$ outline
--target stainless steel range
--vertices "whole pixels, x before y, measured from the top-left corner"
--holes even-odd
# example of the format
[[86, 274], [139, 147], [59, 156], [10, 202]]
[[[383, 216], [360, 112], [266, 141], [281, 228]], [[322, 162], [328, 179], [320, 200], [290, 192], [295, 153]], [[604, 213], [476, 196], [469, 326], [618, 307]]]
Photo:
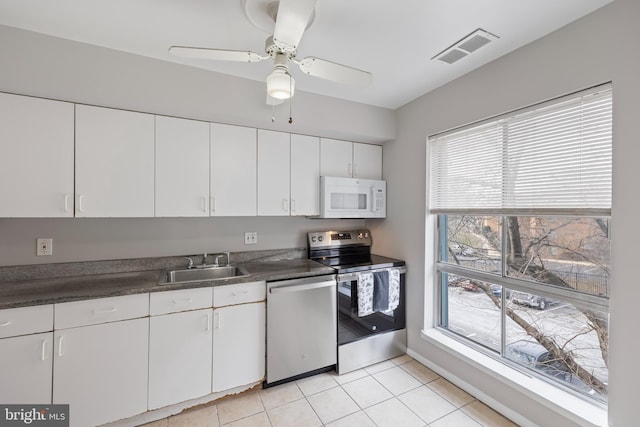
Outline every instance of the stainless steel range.
[[405, 305], [405, 261], [371, 254], [372, 239], [369, 230], [355, 230], [353, 231], [329, 231], [308, 233], [309, 258], [335, 269], [337, 274], [337, 319], [338, 353], [337, 370], [339, 374], [348, 372], [401, 355], [406, 352]]

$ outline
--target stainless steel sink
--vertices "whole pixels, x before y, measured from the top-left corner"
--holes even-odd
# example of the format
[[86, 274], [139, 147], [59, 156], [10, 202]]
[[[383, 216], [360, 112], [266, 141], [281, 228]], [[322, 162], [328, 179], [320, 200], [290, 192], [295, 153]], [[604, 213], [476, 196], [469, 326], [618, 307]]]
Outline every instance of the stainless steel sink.
[[211, 266], [211, 267], [169, 270], [162, 274], [160, 278], [160, 284], [178, 283], [187, 282], [203, 281], [220, 280], [232, 278], [251, 276], [244, 268], [235, 266], [218, 266], [220, 267]]

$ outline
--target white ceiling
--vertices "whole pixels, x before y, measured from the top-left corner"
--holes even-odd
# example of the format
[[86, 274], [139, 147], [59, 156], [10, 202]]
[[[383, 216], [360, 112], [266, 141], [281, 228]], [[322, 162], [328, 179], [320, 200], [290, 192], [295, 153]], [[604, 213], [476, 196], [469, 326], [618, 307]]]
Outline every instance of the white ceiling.
[[[394, 109], [478, 67], [543, 36], [608, 3], [613, 0], [318, 0], [315, 22], [304, 34], [297, 53], [298, 58], [313, 56], [369, 71], [373, 74], [373, 84], [365, 88], [354, 88], [304, 75], [295, 65], [290, 69], [296, 80], [296, 89]], [[271, 69], [270, 61], [255, 63], [233, 63], [182, 59], [169, 54], [167, 50], [171, 45], [181, 45], [253, 51], [262, 54], [268, 33], [251, 24], [244, 13], [242, 0], [0, 0], [0, 24], [177, 63], [181, 63], [263, 82]], [[452, 65], [430, 58], [478, 28], [499, 36], [496, 40]], [[268, 0], [247, 0], [252, 11]]]

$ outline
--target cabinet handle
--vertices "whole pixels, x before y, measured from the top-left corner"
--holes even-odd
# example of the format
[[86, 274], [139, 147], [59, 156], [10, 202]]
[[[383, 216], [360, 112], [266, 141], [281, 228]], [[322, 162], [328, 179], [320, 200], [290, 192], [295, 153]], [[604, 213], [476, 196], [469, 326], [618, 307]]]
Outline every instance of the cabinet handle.
[[64, 211], [68, 213], [70, 212], [69, 207], [69, 196], [67, 193], [64, 197]]
[[216, 211], [216, 201], [215, 197], [211, 197], [210, 200], [211, 213]]
[[349, 163], [348, 166], [348, 174], [350, 178], [353, 174], [353, 167], [352, 163]]
[[354, 166], [353, 177], [356, 178], [358, 177], [358, 164], [354, 164]]
[[83, 203], [84, 197], [83, 195], [79, 195], [78, 198], [78, 208], [79, 212], [84, 212], [84, 208]]
[[295, 199], [292, 198], [291, 201], [291, 211], [294, 212], [296, 211], [295, 203]]
[[231, 294], [235, 297], [241, 296], [245, 296], [249, 294], [249, 291], [247, 290], [242, 290], [240, 291], [234, 292]]
[[10, 321], [5, 321], [1, 323], [0, 322], [0, 327], [5, 327], [11, 325], [12, 322]]
[[288, 203], [288, 199], [284, 198], [283, 199], [283, 211], [284, 211], [288, 212], [289, 210]]
[[210, 331], [211, 330], [212, 316], [210, 312], [207, 315], [207, 324], [206, 331]]
[[172, 301], [174, 305], [187, 305], [193, 302], [192, 298], [188, 297], [190, 298], [179, 299], [175, 299]]
[[48, 342], [49, 341], [45, 339], [42, 343], [41, 356], [41, 360], [44, 361], [46, 360], [46, 346]]
[[206, 197], [202, 197], [202, 211], [206, 213], [207, 211], [207, 199]]
[[112, 313], [117, 311], [117, 307], [115, 306], [111, 307], [113, 308], [103, 310], [95, 309], [92, 310], [94, 315]]
[[221, 327], [221, 316], [219, 312], [216, 312], [215, 315], [215, 320], [216, 322], [214, 327], [216, 328], [214, 329], [220, 329]]
[[58, 357], [63, 357], [63, 342], [64, 336], [60, 336], [59, 338], [58, 347]]

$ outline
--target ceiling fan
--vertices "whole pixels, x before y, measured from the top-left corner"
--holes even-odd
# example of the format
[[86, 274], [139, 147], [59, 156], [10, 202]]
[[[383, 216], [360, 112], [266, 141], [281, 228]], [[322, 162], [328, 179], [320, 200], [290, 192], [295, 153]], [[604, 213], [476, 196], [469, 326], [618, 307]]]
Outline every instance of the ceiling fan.
[[314, 16], [317, 0], [279, 0], [268, 4], [266, 11], [275, 22], [274, 34], [267, 38], [265, 45], [266, 56], [250, 51], [244, 51], [182, 46], [170, 46], [169, 51], [174, 55], [186, 58], [246, 62], [257, 62], [269, 59], [273, 60], [273, 71], [266, 77], [267, 91], [267, 104], [276, 105], [293, 96], [295, 87], [295, 80], [289, 72], [289, 62], [296, 64], [306, 74], [316, 77], [341, 83], [363, 87], [369, 85], [372, 79], [371, 73], [351, 67], [315, 57], [308, 57], [301, 60], [296, 59], [296, 52], [302, 37], [311, 20]]

